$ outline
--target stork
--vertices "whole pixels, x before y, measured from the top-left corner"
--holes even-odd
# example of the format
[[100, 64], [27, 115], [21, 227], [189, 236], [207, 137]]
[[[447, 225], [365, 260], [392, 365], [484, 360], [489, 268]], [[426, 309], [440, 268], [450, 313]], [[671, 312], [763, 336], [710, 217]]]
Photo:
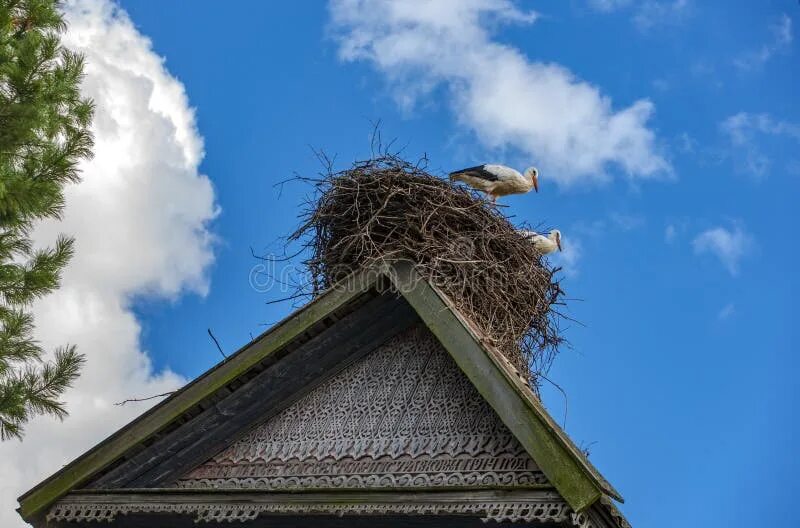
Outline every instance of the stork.
[[530, 240], [534, 247], [536, 249], [543, 255], [551, 253], [558, 249], [558, 251], [562, 251], [561, 240], [561, 232], [555, 228], [546, 236], [545, 236], [534, 231], [523, 230], [519, 232]]
[[451, 181], [462, 181], [474, 188], [483, 192], [494, 202], [497, 197], [513, 194], [524, 194], [533, 189], [538, 193], [538, 170], [534, 167], [530, 167], [522, 173], [512, 168], [497, 164], [485, 164], [464, 169], [450, 173], [449, 177]]

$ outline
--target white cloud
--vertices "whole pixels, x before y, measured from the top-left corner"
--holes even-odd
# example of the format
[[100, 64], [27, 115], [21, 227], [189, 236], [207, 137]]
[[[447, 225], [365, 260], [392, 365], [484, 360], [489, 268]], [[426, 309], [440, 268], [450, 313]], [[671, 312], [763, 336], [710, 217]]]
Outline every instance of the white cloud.
[[684, 217], [680, 218], [672, 218], [668, 220], [664, 230], [664, 241], [668, 244], [672, 244], [678, 240], [683, 239], [691, 228], [692, 223], [693, 223], [691, 219]]
[[657, 78], [652, 81], [653, 88], [660, 92], [667, 92], [671, 87], [671, 83], [666, 79], [661, 78]]
[[593, 8], [599, 11], [605, 12], [609, 12], [614, 11], [623, 7], [627, 7], [631, 2], [631, 0], [589, 0], [589, 5]]
[[595, 10], [606, 13], [613, 12], [625, 8], [631, 7], [633, 13], [632, 18], [634, 24], [641, 32], [646, 32], [658, 26], [673, 26], [684, 22], [691, 11], [691, 5], [689, 0], [649, 0], [638, 2], [630, 0], [590, 0], [589, 5]]
[[677, 235], [677, 228], [672, 224], [668, 224], [665, 229], [664, 239], [668, 243], [672, 243], [675, 239]]
[[678, 148], [682, 153], [689, 154], [694, 153], [697, 145], [697, 141], [691, 136], [687, 132], [683, 132], [677, 136]]
[[757, 114], [741, 112], [725, 119], [720, 125], [720, 129], [729, 141], [737, 170], [745, 172], [758, 179], [764, 178], [771, 167], [772, 161], [770, 157], [763, 152], [759, 145], [759, 136], [783, 137], [800, 143], [800, 124], [777, 120], [768, 114], [764, 113]]
[[484, 147], [497, 151], [504, 150], [534, 160], [542, 170], [542, 179], [552, 178], [562, 184], [607, 180], [609, 167], [621, 168], [630, 178], [652, 178], [670, 174], [670, 166], [657, 151], [655, 134], [646, 126], [655, 109], [650, 100], [642, 99], [621, 110], [614, 110], [610, 99], [596, 87], [575, 77], [569, 70], [557, 64], [532, 61], [519, 50], [493, 39], [489, 29], [502, 23], [531, 24], [537, 15], [522, 11], [509, 0], [450, 0], [435, 2], [420, 0], [331, 0], [330, 7], [333, 30], [339, 44], [339, 56], [346, 61], [367, 60], [387, 78], [399, 105], [409, 107], [438, 88], [443, 87], [459, 125], [474, 134]]
[[776, 120], [768, 114], [764, 113], [756, 114], [741, 112], [725, 119], [721, 125], [724, 132], [728, 134], [733, 144], [738, 146], [745, 145], [752, 139], [754, 133], [761, 133], [769, 135], [780, 135], [790, 137], [800, 142], [800, 125], [780, 120]]
[[642, 227], [647, 222], [644, 216], [637, 214], [628, 214], [617, 212], [611, 212], [609, 217], [614, 226], [615, 226], [622, 231], [627, 232]]
[[769, 27], [772, 38], [770, 42], [763, 45], [758, 49], [749, 51], [744, 53], [734, 60], [734, 65], [741, 70], [748, 71], [759, 69], [777, 53], [784, 51], [789, 48], [793, 40], [792, 19], [784, 13], [781, 16], [778, 22]]
[[718, 320], [722, 321], [728, 319], [735, 314], [736, 310], [735, 303], [729, 302], [718, 312], [717, 316]]
[[207, 269], [213, 260], [212, 237], [207, 226], [216, 214], [214, 191], [208, 178], [197, 171], [203, 155], [203, 146], [182, 84], [170, 75], [146, 38], [139, 34], [127, 16], [106, 0], [72, 0], [65, 5], [70, 27], [64, 43], [87, 54], [87, 68], [83, 91], [97, 102], [94, 130], [96, 138], [96, 157], [83, 165], [83, 182], [68, 188], [63, 222], [45, 224], [34, 233], [38, 243], [47, 244], [61, 231], [76, 236], [76, 255], [64, 274], [61, 290], [34, 305], [38, 338], [48, 348], [73, 342], [89, 359], [82, 377], [66, 396], [70, 417], [61, 425], [50, 418], [38, 418], [27, 427], [25, 441], [0, 443], [0, 527], [25, 526], [15, 511], [17, 496], [144, 410], [148, 404], [135, 404], [117, 408], [113, 403], [129, 397], [161, 393], [178, 387], [186, 380], [169, 370], [156, 373], [140, 341], [141, 327], [130, 307], [133, 296], [144, 295], [173, 299], [187, 291], [203, 295], [208, 289]]
[[666, 26], [679, 24], [683, 22], [690, 12], [690, 4], [688, 0], [683, 0], [661, 1], [650, 0], [641, 3], [633, 17], [634, 23], [639, 30], [644, 32], [648, 31], [657, 26]]
[[717, 257], [729, 272], [734, 276], [738, 274], [740, 261], [754, 246], [751, 236], [744, 231], [740, 225], [735, 225], [731, 228], [717, 227], [706, 230], [697, 235], [692, 242], [695, 254], [711, 254]]
[[644, 215], [637, 213], [624, 213], [616, 211], [611, 211], [605, 217], [589, 221], [584, 220], [578, 221], [572, 225], [570, 231], [579, 234], [583, 237], [594, 241], [600, 239], [608, 237], [609, 233], [615, 230], [621, 232], [628, 232], [642, 227], [646, 224], [647, 220]]

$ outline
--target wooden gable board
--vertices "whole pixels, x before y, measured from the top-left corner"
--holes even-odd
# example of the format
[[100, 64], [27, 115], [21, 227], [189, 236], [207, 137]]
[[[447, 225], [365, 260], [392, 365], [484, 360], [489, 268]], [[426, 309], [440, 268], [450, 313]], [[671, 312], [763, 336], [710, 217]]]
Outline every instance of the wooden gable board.
[[[571, 522], [574, 512], [548, 481], [538, 466], [424, 323], [418, 321], [307, 392], [294, 403], [243, 434], [219, 452], [163, 487], [96, 489], [96, 482], [66, 495], [51, 508], [45, 520], [49, 528], [77, 528], [85, 524], [103, 520], [121, 528], [138, 515], [138, 525], [174, 525], [187, 519], [217, 526], [234, 522], [250, 528], [275, 526], [288, 516], [300, 525], [319, 524], [325, 516], [343, 515], [348, 521], [366, 516], [380, 526], [409, 526], [410, 519], [386, 521], [387, 515], [412, 515], [415, 525], [444, 526], [443, 517], [457, 515], [445, 525], [461, 528], [478, 519], [499, 523], [516, 522], [544, 526]], [[136, 472], [139, 467], [126, 467], [125, 473]], [[600, 522], [594, 528], [618, 525]]]
[[400, 262], [378, 273], [372, 270], [353, 275], [341, 285], [296, 312], [235, 354], [170, 397], [31, 490], [20, 498], [20, 513], [26, 520], [39, 515], [60, 497], [86, 483], [121, 458], [142, 449], [142, 445], [180, 420], [185, 420], [188, 413], [264, 360], [307, 332], [347, 304], [352, 303], [386, 276], [438, 339], [470, 380], [520, 442], [575, 512], [581, 512], [605, 495], [621, 500], [619, 495], [588, 462], [549, 416], [512, 368], [497, 352], [481, 343], [479, 335], [436, 289], [418, 276], [410, 264]]
[[384, 490], [389, 491], [467, 489], [542, 489], [552, 491], [552, 486], [527, 452], [423, 323], [419, 323], [393, 336], [374, 350], [306, 393], [290, 406], [249, 430], [223, 449], [179, 477], [172, 485], [182, 489], [200, 490], [301, 491]]

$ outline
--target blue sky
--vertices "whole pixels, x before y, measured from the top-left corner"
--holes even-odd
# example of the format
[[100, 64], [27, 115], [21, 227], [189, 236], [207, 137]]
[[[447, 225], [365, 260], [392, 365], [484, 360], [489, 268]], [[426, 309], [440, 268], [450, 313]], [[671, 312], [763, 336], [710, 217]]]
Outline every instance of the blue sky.
[[[540, 166], [541, 193], [503, 199], [514, 219], [561, 228], [567, 249], [561, 257], [572, 316], [584, 324], [569, 326], [566, 335], [573, 345], [558, 357], [549, 376], [568, 392], [567, 431], [627, 499], [622, 508], [634, 526], [753, 526], [786, 523], [792, 518], [798, 423], [797, 294], [796, 202], [800, 185], [800, 57], [797, 40], [800, 6], [797, 1], [725, 2], [630, 0], [511, 2], [496, 0], [471, 1], [431, 14], [399, 14], [377, 1], [371, 14], [358, 11], [347, 2], [250, 2], [221, 9], [219, 3], [121, 1], [137, 31], [148, 38], [167, 69], [183, 85], [206, 151], [198, 172], [210, 178], [218, 213], [204, 215], [203, 225], [213, 237], [213, 263], [203, 267], [204, 285], [154, 295], [144, 286], [124, 296], [141, 328], [140, 341], [156, 373], [165, 369], [185, 378], [197, 376], [221, 358], [205, 332], [210, 327], [229, 353], [290, 312], [288, 304], [264, 304], [277, 295], [255, 291], [247, 279], [255, 262], [249, 251], [270, 252], [297, 223], [298, 205], [309, 189], [288, 183], [279, 194], [275, 184], [295, 174], [314, 175], [320, 168], [310, 146], [336, 155], [340, 168], [369, 154], [370, 121], [381, 120], [383, 136], [396, 138], [410, 158], [426, 153], [436, 174], [484, 162]], [[544, 401], [559, 422], [564, 416], [563, 396], [545, 386]]]
[[[792, 322], [797, 290], [796, 203], [800, 186], [800, 108], [798, 104], [800, 61], [794, 40], [782, 46], [775, 31], [784, 18], [798, 19], [800, 4], [789, 2], [680, 4], [642, 25], [643, 7], [628, 3], [602, 11], [574, 2], [542, 2], [531, 5], [541, 16], [534, 24], [496, 27], [492, 39], [514, 47], [531, 60], [558, 63], [603, 92], [617, 109], [648, 98], [656, 108], [647, 124], [674, 173], [655, 181], [628, 179], [613, 163], [605, 168], [615, 180], [607, 183], [583, 182], [564, 189], [550, 183], [544, 172], [542, 194], [506, 199], [515, 217], [561, 227], [566, 238], [579, 237], [582, 252], [564, 286], [572, 297], [571, 314], [587, 326], [572, 326], [567, 334], [574, 347], [558, 357], [551, 375], [569, 394], [568, 431], [627, 498], [623, 509], [636, 526], [742, 526], [785, 522], [789, 517], [797, 435], [797, 331]], [[337, 155], [342, 164], [367, 155], [371, 120], [381, 119], [384, 136], [397, 137], [411, 157], [426, 152], [434, 170], [444, 171], [486, 161], [517, 162], [522, 155], [489, 148], [461, 130], [443, 85], [405, 109], [396, 103], [387, 77], [367, 63], [339, 61], [325, 3], [252, 5], [221, 17], [216, 4], [195, 3], [190, 14], [181, 3], [123, 2], [123, 6], [186, 88], [207, 144], [202, 170], [212, 178], [222, 211], [213, 228], [219, 239], [209, 295], [169, 304], [140, 302], [147, 347], [156, 363], [193, 377], [219, 359], [204, 330], [210, 326], [229, 352], [290, 311], [288, 306], [263, 304], [272, 297], [254, 292], [249, 285], [250, 245], [262, 252], [295, 227], [297, 207], [307, 188], [288, 184], [279, 199], [275, 183], [297, 173], [314, 174], [319, 168], [309, 145]], [[732, 275], [724, 257], [694, 249], [693, 240], [705, 230], [720, 227], [733, 234], [740, 228], [748, 241]], [[744, 145], [733, 144], [722, 128], [725, 120], [742, 112], [794, 126], [795, 135], [750, 131]], [[770, 160], [763, 176], [748, 167], [749, 148]], [[550, 411], [561, 420], [564, 406], [556, 391], [545, 390]], [[766, 59], [756, 54], [775, 47]], [[752, 55], [752, 65], [736, 66]]]

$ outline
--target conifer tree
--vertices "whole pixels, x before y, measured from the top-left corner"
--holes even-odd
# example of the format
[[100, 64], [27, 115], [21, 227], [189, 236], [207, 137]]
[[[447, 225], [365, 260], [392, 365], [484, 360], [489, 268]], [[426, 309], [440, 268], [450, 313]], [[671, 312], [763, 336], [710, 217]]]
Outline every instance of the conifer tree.
[[22, 437], [23, 427], [34, 415], [47, 414], [62, 418], [67, 414], [60, 397], [77, 377], [84, 360], [73, 345], [58, 347], [51, 360], [45, 360], [45, 351], [33, 337], [34, 322], [30, 310], [31, 302], [58, 288], [61, 272], [73, 253], [73, 240], [62, 235], [51, 247], [35, 248], [29, 236], [37, 221], [60, 217], [64, 204], [63, 187], [79, 180], [78, 163], [90, 157], [93, 141], [89, 129], [94, 105], [78, 93], [84, 66], [83, 57], [62, 47], [59, 39], [66, 26], [57, 0], [0, 0], [0, 440]]

